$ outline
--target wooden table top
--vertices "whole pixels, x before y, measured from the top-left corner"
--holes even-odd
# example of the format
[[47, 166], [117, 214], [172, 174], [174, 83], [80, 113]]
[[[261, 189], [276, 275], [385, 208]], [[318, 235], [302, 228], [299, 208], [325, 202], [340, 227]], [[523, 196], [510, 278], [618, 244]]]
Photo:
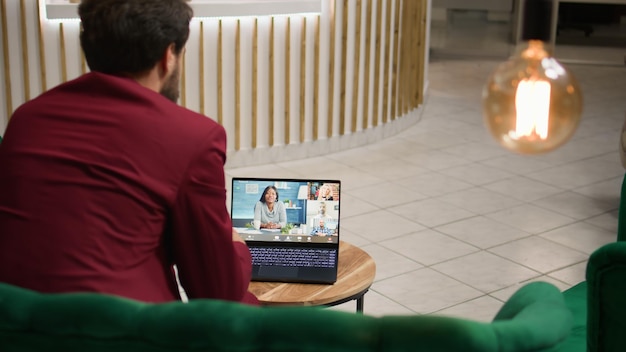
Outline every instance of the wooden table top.
[[259, 300], [261, 304], [274, 306], [281, 305], [303, 306], [322, 305], [330, 305], [364, 293], [368, 290], [374, 280], [376, 268], [374, 260], [363, 250], [344, 241], [340, 241], [338, 263], [338, 274], [337, 281], [333, 284], [284, 283], [278, 282], [251, 282], [249, 289]]

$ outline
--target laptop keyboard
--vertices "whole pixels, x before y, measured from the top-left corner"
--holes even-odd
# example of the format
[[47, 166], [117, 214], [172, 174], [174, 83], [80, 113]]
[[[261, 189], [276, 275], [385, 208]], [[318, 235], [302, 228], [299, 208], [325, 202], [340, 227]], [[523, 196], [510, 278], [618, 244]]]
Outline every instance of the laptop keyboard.
[[252, 264], [263, 266], [282, 266], [305, 267], [314, 267], [331, 268], [335, 266], [337, 251], [334, 249], [296, 248], [287, 248], [251, 247], [250, 250], [252, 257]]

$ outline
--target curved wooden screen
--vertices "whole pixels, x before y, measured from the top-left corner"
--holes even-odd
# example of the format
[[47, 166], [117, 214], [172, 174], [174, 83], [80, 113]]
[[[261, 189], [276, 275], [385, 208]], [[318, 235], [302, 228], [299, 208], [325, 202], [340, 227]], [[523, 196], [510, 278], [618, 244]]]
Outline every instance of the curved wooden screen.
[[[229, 154], [234, 155], [240, 152], [312, 143], [354, 135], [383, 126], [408, 115], [423, 103], [427, 0], [323, 0], [321, 13], [280, 16], [193, 18], [181, 78], [181, 105], [204, 114], [222, 124], [227, 129]], [[0, 99], [6, 108], [0, 119], [1, 134], [14, 108], [49, 88], [88, 71], [78, 39], [81, 24], [76, 20], [49, 20], [41, 17], [46, 7], [31, 0], [0, 0], [4, 74]]]

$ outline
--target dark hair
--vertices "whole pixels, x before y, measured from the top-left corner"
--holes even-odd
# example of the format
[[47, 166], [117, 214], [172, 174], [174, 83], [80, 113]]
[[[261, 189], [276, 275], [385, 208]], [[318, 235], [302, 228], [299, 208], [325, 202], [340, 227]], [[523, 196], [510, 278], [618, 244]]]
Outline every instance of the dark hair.
[[270, 185], [265, 188], [261, 196], [260, 200], [262, 203], [266, 203], [265, 198], [266, 195], [269, 190], [272, 189], [276, 192], [276, 201], [278, 201], [279, 194], [276, 187]]
[[83, 0], [77, 9], [82, 22], [80, 41], [87, 62], [91, 70], [110, 74], [123, 73], [140, 73], [153, 67], [163, 56], [168, 46], [173, 43], [175, 54], [180, 54], [189, 36], [189, 23], [193, 15], [193, 9], [183, 0]]

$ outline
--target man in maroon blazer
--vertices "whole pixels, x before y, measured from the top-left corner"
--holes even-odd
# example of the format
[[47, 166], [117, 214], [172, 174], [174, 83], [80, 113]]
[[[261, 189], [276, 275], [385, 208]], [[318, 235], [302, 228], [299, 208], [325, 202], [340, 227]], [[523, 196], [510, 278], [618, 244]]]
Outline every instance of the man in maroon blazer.
[[257, 304], [257, 300], [248, 290], [251, 271], [251, 258], [246, 244], [233, 229], [227, 209], [224, 171], [226, 140], [225, 130], [212, 120], [177, 105], [180, 68], [193, 10], [182, 0], [84, 0], [78, 9], [82, 20], [81, 44], [91, 72], [52, 89], [18, 108], [11, 119], [0, 147], [0, 281], [44, 292], [65, 292], [86, 291], [107, 293], [150, 302], [162, 302], [180, 299], [173, 267], [177, 266], [180, 282], [189, 298], [213, 298]]

